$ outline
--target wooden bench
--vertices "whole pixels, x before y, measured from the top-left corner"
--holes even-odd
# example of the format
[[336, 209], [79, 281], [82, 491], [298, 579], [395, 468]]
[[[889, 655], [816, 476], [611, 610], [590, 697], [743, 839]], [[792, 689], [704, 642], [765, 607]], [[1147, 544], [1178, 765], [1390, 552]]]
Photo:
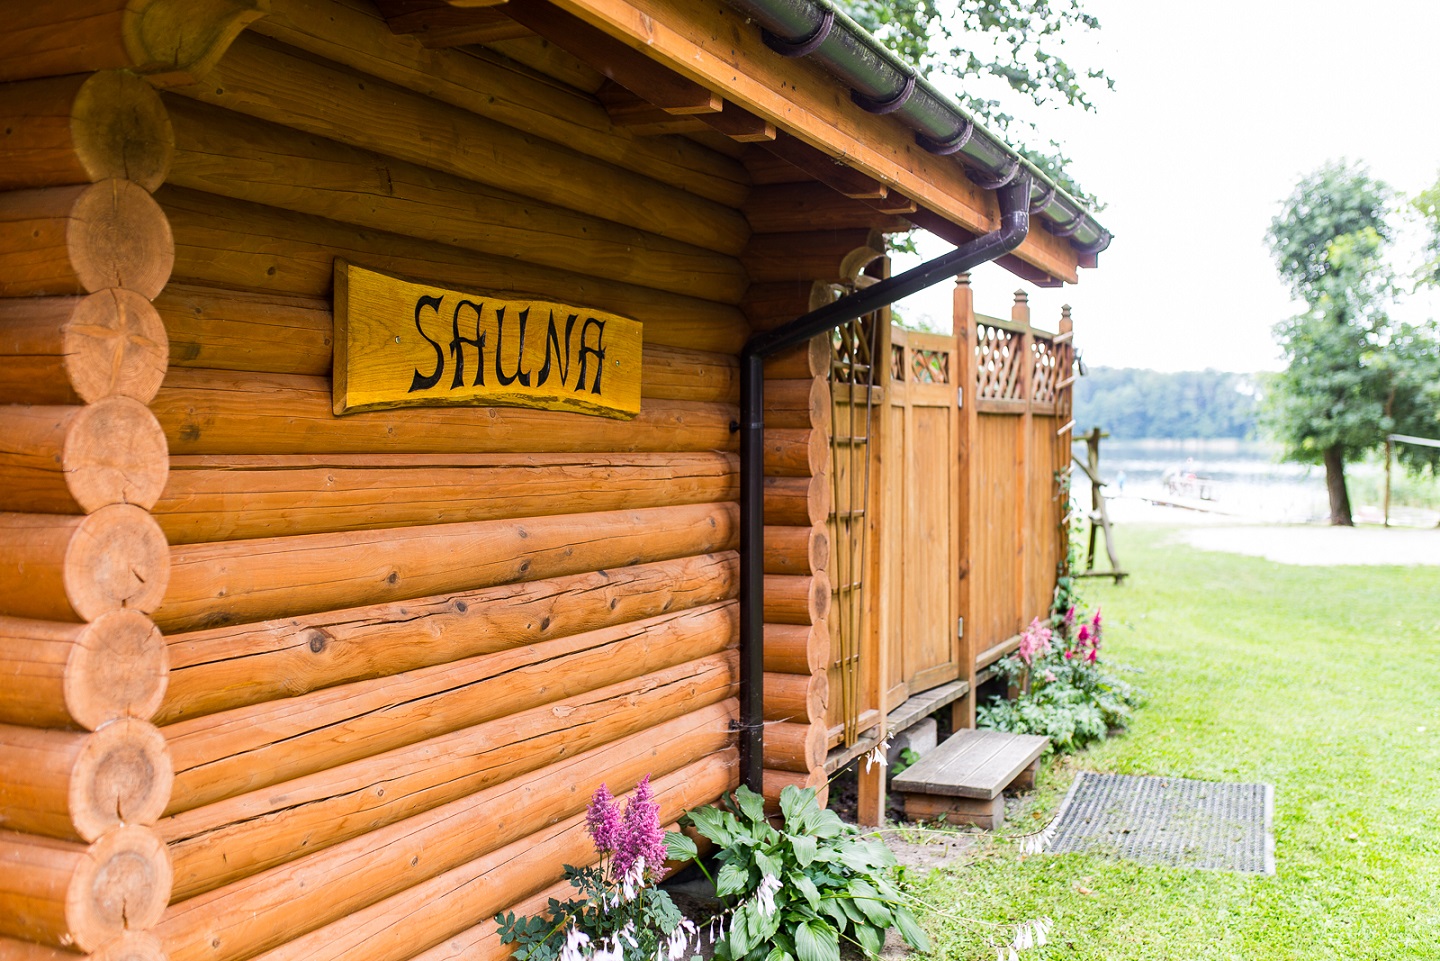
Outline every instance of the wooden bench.
[[1011, 734], [985, 730], [967, 730], [956, 733], [892, 780], [892, 790], [903, 794], [907, 819], [930, 820], [940, 817], [953, 824], [969, 824], [993, 830], [1004, 821], [1004, 791], [1008, 786], [1023, 791], [1033, 788], [1038, 759], [1048, 745], [1048, 737]]

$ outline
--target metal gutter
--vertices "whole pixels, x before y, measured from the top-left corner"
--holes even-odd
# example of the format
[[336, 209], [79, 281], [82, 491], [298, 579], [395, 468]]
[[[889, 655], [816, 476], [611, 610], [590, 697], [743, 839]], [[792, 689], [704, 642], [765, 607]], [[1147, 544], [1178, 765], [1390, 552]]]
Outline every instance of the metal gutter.
[[1029, 169], [1023, 169], [996, 190], [1001, 214], [999, 229], [969, 241], [946, 254], [810, 312], [778, 328], [751, 337], [740, 355], [740, 592], [740, 760], [742, 781], [755, 792], [763, 791], [763, 578], [764, 359], [949, 278], [1010, 252], [1023, 242], [1029, 231], [1033, 183]]
[[913, 130], [917, 143], [934, 154], [953, 156], [965, 165], [972, 180], [989, 190], [1012, 182], [1022, 170], [1031, 174], [1030, 213], [1043, 220], [1050, 232], [1067, 239], [1081, 254], [1096, 255], [1108, 246], [1112, 237], [1080, 202], [977, 121], [828, 0], [726, 0], [764, 28], [767, 45], [786, 57], [809, 57], [849, 87], [856, 104], [873, 113], [890, 114]]

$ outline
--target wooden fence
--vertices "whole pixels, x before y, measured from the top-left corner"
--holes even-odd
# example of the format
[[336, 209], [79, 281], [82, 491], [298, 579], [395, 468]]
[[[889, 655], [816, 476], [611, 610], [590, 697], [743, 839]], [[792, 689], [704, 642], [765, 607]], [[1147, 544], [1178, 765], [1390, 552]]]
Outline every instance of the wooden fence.
[[[956, 287], [953, 329], [948, 333], [911, 332], [875, 317], [863, 331], [836, 341], [837, 359], [853, 355], [864, 341], [875, 356], [869, 399], [838, 363], [832, 387], [835, 400], [829, 473], [837, 480], [831, 530], [848, 524], [848, 536], [833, 535], [835, 592], [830, 628], [834, 643], [827, 731], [833, 766], [881, 736], [882, 716], [917, 695], [954, 682], [959, 725], [973, 724], [974, 699], [959, 692], [974, 689], [978, 675], [1015, 646], [1025, 624], [1048, 611], [1065, 552], [1065, 506], [1058, 477], [1068, 464], [1073, 356], [1068, 308], [1055, 334], [1031, 327], [1026, 296], [1019, 292], [1010, 320], [975, 315], [967, 276]], [[867, 518], [863, 540], [852, 521], [862, 512]], [[862, 446], [869, 485], [859, 483]], [[858, 414], [865, 403], [871, 404], [869, 421]]]

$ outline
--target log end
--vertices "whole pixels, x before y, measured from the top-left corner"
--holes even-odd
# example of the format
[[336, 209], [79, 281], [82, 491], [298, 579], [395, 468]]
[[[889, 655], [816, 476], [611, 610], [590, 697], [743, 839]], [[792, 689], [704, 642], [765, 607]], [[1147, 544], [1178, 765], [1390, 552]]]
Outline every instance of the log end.
[[167, 112], [153, 87], [135, 74], [125, 71], [100, 71], [87, 79], [78, 91], [71, 113], [71, 136], [76, 157], [91, 180], [118, 178], [131, 180], [151, 192], [163, 183], [169, 171], [174, 151], [174, 135]]
[[126, 718], [150, 719], [158, 711], [163, 699], [168, 677], [168, 648], [159, 630], [145, 615], [133, 610], [118, 610], [105, 613], [83, 628], [66, 664], [63, 688], [67, 714], [82, 727], [93, 730], [108, 722]]
[[198, 77], [215, 65], [236, 38], [248, 25], [269, 12], [270, 0], [153, 0], [149, 3], [134, 5], [127, 12], [123, 27], [124, 43], [135, 69], [142, 73], [178, 82]]
[[153, 825], [163, 813], [169, 799], [174, 776], [164, 737], [156, 727], [144, 721], [125, 719], [105, 725], [88, 738], [72, 770], [69, 801], [72, 822], [80, 836], [86, 840], [96, 840], [108, 831], [126, 824]]
[[154, 397], [166, 374], [169, 349], [165, 327], [158, 313], [147, 299], [134, 291], [116, 288], [102, 291], [84, 298], [64, 328], [62, 346], [65, 367], [71, 387], [80, 400], [90, 403], [112, 396], [125, 396], [147, 405]]
[[98, 950], [90, 954], [87, 961], [167, 961], [167, 956], [159, 939], [148, 931], [129, 930], [116, 940], [108, 943]]
[[169, 579], [170, 561], [168, 545], [158, 524], [144, 509], [130, 505], [111, 505], [87, 516], [79, 525], [65, 552], [63, 574], [66, 597], [73, 611], [83, 620], [93, 620], [110, 611], [128, 609], [152, 614], [162, 602]]
[[117, 397], [104, 400], [82, 409], [66, 437], [62, 461], [68, 489], [78, 505], [88, 513], [113, 504], [130, 504], [147, 510], [155, 505], [164, 489], [169, 469], [167, 442], [161, 425], [145, 405], [133, 399]]
[[71, 268], [80, 287], [89, 293], [116, 287], [128, 288], [151, 300], [161, 291], [170, 276], [174, 260], [174, 244], [168, 220], [159, 205], [141, 185], [115, 177], [92, 185], [80, 194], [71, 210], [67, 238]]
[[153, 927], [158, 923], [169, 901], [173, 881], [171, 864], [164, 844], [149, 828], [126, 826], [112, 830], [90, 846], [80, 866], [71, 877], [65, 896], [65, 914], [68, 931], [75, 947], [87, 952], [98, 951], [125, 934], [127, 929], [140, 930]]

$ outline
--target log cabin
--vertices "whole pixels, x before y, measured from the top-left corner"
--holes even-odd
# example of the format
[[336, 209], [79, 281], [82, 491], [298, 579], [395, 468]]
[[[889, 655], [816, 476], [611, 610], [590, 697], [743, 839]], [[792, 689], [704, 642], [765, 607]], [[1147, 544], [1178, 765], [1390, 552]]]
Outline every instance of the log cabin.
[[[1022, 293], [1009, 320], [974, 315], [965, 271], [994, 259], [1031, 284], [1074, 283], [1111, 239], [1092, 215], [829, 4], [813, 0], [6, 0], [0, 43], [0, 899], [0, 959], [412, 961], [504, 957], [491, 918], [544, 904], [565, 865], [591, 858], [582, 810], [602, 781], [617, 795], [651, 775], [667, 821], [748, 781], [772, 799], [788, 784], [816, 786], [923, 706], [972, 724], [975, 684], [1049, 598], [1065, 538], [1054, 474], [1068, 462], [1069, 317], [1051, 334], [1032, 327]], [[954, 329], [931, 335], [891, 326], [887, 304], [907, 292], [956, 275]], [[918, 227], [957, 244], [957, 254], [891, 278], [884, 235]], [[884, 781], [861, 783], [872, 812]]]

